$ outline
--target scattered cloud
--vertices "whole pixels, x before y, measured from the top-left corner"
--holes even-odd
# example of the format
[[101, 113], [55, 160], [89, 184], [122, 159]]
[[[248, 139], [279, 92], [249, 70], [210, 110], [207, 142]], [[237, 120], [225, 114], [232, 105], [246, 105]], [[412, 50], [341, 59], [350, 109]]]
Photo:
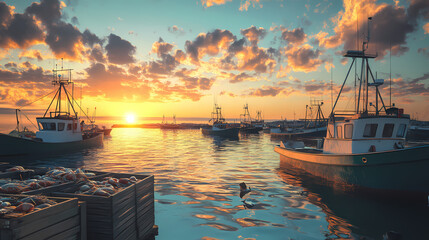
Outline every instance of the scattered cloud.
[[181, 28], [175, 25], [174, 25], [170, 27], [168, 27], [168, 30], [169, 32], [178, 36], [183, 36], [185, 34], [185, 30], [184, 32], [183, 28]]
[[134, 55], [136, 51], [136, 47], [132, 45], [129, 41], [125, 40], [118, 36], [114, 34], [110, 34], [108, 38], [108, 43], [105, 48], [107, 52], [107, 55], [109, 62], [116, 64], [127, 64], [135, 62], [135, 60]]

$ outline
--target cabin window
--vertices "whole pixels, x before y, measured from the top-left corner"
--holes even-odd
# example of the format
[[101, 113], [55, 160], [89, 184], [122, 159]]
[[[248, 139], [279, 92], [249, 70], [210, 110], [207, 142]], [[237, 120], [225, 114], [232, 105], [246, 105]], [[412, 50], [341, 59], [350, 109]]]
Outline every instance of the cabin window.
[[344, 127], [344, 138], [347, 139], [351, 139], [353, 134], [353, 124], [345, 124]]
[[63, 131], [65, 127], [65, 123], [58, 123], [58, 131]]
[[378, 124], [366, 124], [363, 135], [363, 137], [375, 137], [376, 135]]
[[400, 124], [398, 129], [397, 134], [396, 136], [399, 137], [403, 137], [405, 136], [406, 124]]
[[342, 138], [342, 126], [337, 126], [337, 138]]
[[42, 125], [43, 130], [48, 131], [55, 131], [56, 129], [56, 124], [54, 123], [49, 123], [43, 122], [41, 123]]
[[384, 125], [383, 134], [382, 132], [382, 137], [390, 137], [388, 138], [392, 137], [394, 126], [394, 124], [390, 123], [388, 123]]
[[68, 123], [70, 124], [67, 124], [67, 131], [70, 131], [72, 128], [72, 124]]
[[328, 127], [327, 131], [328, 129], [328, 136], [331, 138], [335, 137], [334, 136], [334, 125], [333, 124], [329, 124]]
[[74, 123], [73, 126], [73, 130], [77, 130], [77, 123]]

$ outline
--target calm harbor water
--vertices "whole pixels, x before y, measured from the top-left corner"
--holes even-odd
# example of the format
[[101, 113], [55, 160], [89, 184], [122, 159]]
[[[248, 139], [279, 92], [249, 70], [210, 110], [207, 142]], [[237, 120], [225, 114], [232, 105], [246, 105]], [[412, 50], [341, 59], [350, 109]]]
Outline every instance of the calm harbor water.
[[[357, 239], [383, 239], [383, 234], [389, 231], [401, 232], [403, 239], [429, 239], [429, 207], [424, 203], [397, 201], [393, 198], [383, 198], [350, 192], [343, 189], [325, 185], [320, 181], [297, 170], [282, 166], [278, 155], [273, 149], [278, 142], [271, 140], [269, 134], [241, 135], [239, 139], [225, 139], [203, 136], [199, 130], [124, 129], [113, 129], [110, 137], [106, 138], [102, 148], [89, 149], [76, 153], [45, 157], [8, 158], [0, 160], [25, 165], [79, 167], [94, 170], [155, 175], [155, 211], [156, 223], [159, 227], [159, 234], [155, 239]], [[253, 189], [248, 199], [255, 204], [252, 209], [245, 209], [239, 196], [239, 185], [243, 181]]]

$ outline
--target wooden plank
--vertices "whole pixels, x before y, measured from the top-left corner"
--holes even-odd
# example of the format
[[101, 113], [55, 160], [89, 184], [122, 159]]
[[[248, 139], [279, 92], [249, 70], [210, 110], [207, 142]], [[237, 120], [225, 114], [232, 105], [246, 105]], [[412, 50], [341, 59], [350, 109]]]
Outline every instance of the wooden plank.
[[61, 222], [73, 217], [77, 215], [79, 215], [78, 206], [75, 207], [70, 209], [66, 209], [62, 212], [59, 214], [54, 215], [50, 216], [46, 216], [35, 221], [30, 223], [21, 223], [13, 230], [15, 234], [14, 234], [16, 238], [20, 238], [28, 235], [38, 231], [39, 230], [47, 227], [58, 222]]
[[77, 238], [77, 236], [80, 236], [80, 226], [76, 226], [74, 227], [69, 229], [65, 231], [61, 232], [58, 234], [50, 237], [45, 240], [54, 240], [58, 239], [59, 240], [66, 239], [70, 239]]
[[130, 214], [129, 217], [125, 218], [123, 223], [121, 224], [116, 225], [113, 230], [115, 230], [114, 231], [113, 235], [115, 239], [121, 239], [123, 238], [119, 238], [120, 235], [124, 230], [128, 229], [128, 231], [135, 232], [136, 232], [136, 227], [135, 216], [134, 212], [131, 216]]
[[86, 240], [87, 238], [87, 223], [86, 206], [86, 202], [83, 201], [79, 201], [80, 215], [80, 240]]
[[64, 231], [70, 228], [70, 227], [74, 227], [79, 225], [79, 216], [76, 216], [48, 227], [40, 230], [25, 237], [21, 238], [23, 240], [45, 239], [55, 235]]
[[[73, 208], [77, 206], [77, 199], [67, 199], [49, 198], [57, 202], [57, 204], [39, 211], [31, 212], [21, 217], [12, 219], [0, 219], [0, 228], [4, 226], [9, 226], [7, 227], [13, 228], [18, 225], [23, 225], [35, 222], [42, 218], [49, 216], [54, 216], [62, 212], [67, 209]], [[26, 197], [28, 196], [22, 195], [3, 195], [5, 196]]]

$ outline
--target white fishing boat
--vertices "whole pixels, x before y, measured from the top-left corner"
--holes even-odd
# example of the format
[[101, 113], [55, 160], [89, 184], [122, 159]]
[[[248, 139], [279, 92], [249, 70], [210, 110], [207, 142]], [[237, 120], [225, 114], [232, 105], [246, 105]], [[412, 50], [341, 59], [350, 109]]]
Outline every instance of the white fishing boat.
[[[314, 175], [333, 181], [371, 189], [401, 191], [429, 194], [429, 176], [426, 172], [429, 168], [429, 145], [405, 148], [405, 139], [411, 118], [400, 109], [393, 106], [386, 107], [378, 87], [383, 84], [384, 80], [375, 78], [369, 64], [369, 60], [377, 56], [366, 53], [369, 38], [363, 43], [362, 51], [349, 51], [343, 56], [351, 58], [352, 62], [333, 107], [330, 115], [327, 132], [322, 150], [303, 147], [287, 147], [294, 145], [285, 143], [275, 147], [275, 151], [280, 154], [280, 162], [300, 168]], [[350, 72], [357, 59], [361, 59], [361, 72], [358, 95], [355, 108], [352, 112], [340, 111], [334, 111]], [[375, 93], [375, 104], [370, 103], [369, 92]]]
[[[38, 130], [34, 136], [26, 135], [0, 134], [0, 156], [27, 155], [53, 153], [72, 151], [88, 147], [99, 146], [103, 144], [103, 134], [92, 131], [84, 132], [82, 128], [83, 123], [80, 119], [76, 111], [73, 97], [73, 93], [70, 93], [65, 86], [73, 85], [71, 78], [71, 69], [63, 69], [59, 70], [53, 70], [53, 85], [58, 87], [53, 99], [42, 117], [36, 117]], [[55, 101], [55, 110], [50, 112], [50, 109]], [[63, 97], [66, 101], [61, 101]]]

